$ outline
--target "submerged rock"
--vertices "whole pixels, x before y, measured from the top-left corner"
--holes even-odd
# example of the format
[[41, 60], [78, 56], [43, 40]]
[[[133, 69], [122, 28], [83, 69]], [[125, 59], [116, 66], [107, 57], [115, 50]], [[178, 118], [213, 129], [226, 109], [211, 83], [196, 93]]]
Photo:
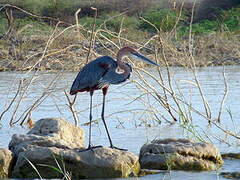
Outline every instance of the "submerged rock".
[[200, 142], [193, 142], [187, 139], [157, 139], [159, 140], [154, 140], [150, 143], [143, 145], [140, 151], [140, 160], [141, 168], [152, 169], [166, 169], [187, 170], [215, 170], [219, 168], [223, 163], [221, 156], [217, 148], [212, 145], [212, 144]]
[[0, 148], [0, 178], [5, 178], [9, 176], [11, 172], [12, 164], [13, 160], [13, 156], [12, 152], [6, 149]]
[[221, 158], [226, 159], [240, 159], [240, 153], [225, 153], [220, 155], [223, 157]]
[[78, 150], [83, 150], [83, 130], [61, 119], [51, 118], [53, 119], [42, 119], [36, 122], [35, 127], [25, 135], [13, 135], [12, 139], [9, 145], [9, 147], [14, 153], [17, 160], [11, 177], [18, 178], [63, 178], [66, 174], [71, 175], [72, 178], [100, 178], [123, 177], [136, 176], [140, 170], [140, 165], [137, 156], [132, 153], [104, 147], [94, 149], [93, 151], [90, 150], [81, 152]]
[[227, 179], [240, 179], [240, 172], [221, 172], [220, 175]]

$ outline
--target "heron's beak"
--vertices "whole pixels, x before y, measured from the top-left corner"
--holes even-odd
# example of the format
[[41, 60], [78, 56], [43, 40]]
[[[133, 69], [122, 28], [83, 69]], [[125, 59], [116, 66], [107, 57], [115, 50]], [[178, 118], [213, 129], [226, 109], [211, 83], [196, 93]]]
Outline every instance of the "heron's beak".
[[131, 53], [134, 58], [138, 60], [145, 61], [143, 62], [150, 64], [151, 65], [160, 66], [158, 64], [152, 61], [141, 54], [136, 52], [132, 53]]

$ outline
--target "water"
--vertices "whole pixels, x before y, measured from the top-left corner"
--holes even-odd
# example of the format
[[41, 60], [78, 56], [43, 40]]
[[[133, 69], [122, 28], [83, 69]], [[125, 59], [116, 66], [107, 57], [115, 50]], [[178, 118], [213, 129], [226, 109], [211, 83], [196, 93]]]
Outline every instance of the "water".
[[[111, 86], [107, 95], [106, 110], [106, 119], [114, 145], [118, 147], [125, 148], [138, 155], [140, 149], [143, 144], [157, 138], [167, 138], [171, 137], [175, 138], [184, 137], [195, 139], [200, 138], [211, 141], [220, 149], [221, 153], [230, 152], [239, 152], [238, 140], [226, 134], [214, 125], [208, 126], [208, 121], [196, 113], [192, 113], [192, 122], [193, 126], [184, 126], [178, 122], [171, 125], [164, 119], [172, 120], [167, 112], [158, 103], [153, 97], [144, 94], [143, 90], [138, 88], [134, 82], [128, 82], [122, 85]], [[25, 79], [24, 84], [24, 88], [33, 76], [32, 83], [23, 96], [21, 103], [17, 109], [14, 118], [13, 115], [18, 104], [14, 102], [12, 107], [4, 114], [1, 121], [2, 127], [0, 130], [0, 147], [7, 147], [13, 133], [25, 133], [29, 130], [18, 125], [10, 127], [9, 122], [13, 116], [13, 121], [17, 120], [27, 108], [31, 107], [42, 95], [44, 91], [50, 93], [42, 99], [42, 103], [32, 112], [31, 116], [33, 120], [49, 117], [61, 117], [73, 123], [74, 121], [71, 113], [68, 107], [64, 91], [68, 92], [72, 82], [76, 75], [76, 72], [63, 72], [61, 74], [50, 72], [38, 72], [38, 74], [17, 72], [0, 72], [0, 113], [5, 110], [13, 98], [17, 91], [18, 84], [20, 79]], [[226, 66], [225, 72], [228, 88], [228, 95], [225, 101], [221, 117], [220, 127], [238, 134], [239, 130], [240, 116], [239, 110], [240, 104], [240, 66]], [[221, 101], [223, 97], [225, 88], [223, 74], [223, 67], [208, 67], [197, 69], [197, 77], [201, 85], [204, 95], [208, 102], [211, 109], [213, 119], [217, 118]], [[171, 69], [172, 85], [178, 95], [178, 88], [187, 101], [191, 102], [193, 107], [204, 114], [204, 108], [198, 88], [192, 83], [193, 77], [192, 72], [184, 68], [172, 67]], [[164, 172], [156, 175], [149, 175], [139, 179], [225, 179], [218, 174], [223, 171], [240, 171], [239, 161], [227, 160], [222, 168], [219, 172], [214, 171], [208, 172], [196, 172], [172, 171], [169, 173]], [[101, 91], [95, 91], [93, 98], [94, 109], [93, 114], [95, 123], [93, 125], [93, 144], [108, 146], [108, 139], [102, 123], [100, 119], [101, 115], [101, 109], [102, 95]], [[83, 125], [88, 121], [89, 114], [88, 109], [90, 97], [88, 93], [82, 93], [78, 95], [76, 107], [81, 127], [85, 129], [86, 141], [88, 136], [88, 126]], [[145, 75], [146, 79], [154, 86], [161, 95], [162, 91], [160, 87], [150, 78]], [[166, 68], [161, 69], [164, 75], [165, 82], [167, 85], [167, 77]], [[154, 115], [148, 112], [150, 111], [157, 112], [159, 122], [157, 122]], [[134, 73], [131, 79], [141, 82]], [[174, 102], [169, 98], [172, 105], [176, 108]], [[198, 134], [190, 133], [189, 128]], [[158, 74], [151, 69], [150, 70], [154, 74]], [[19, 95], [15, 102], [19, 102]]]

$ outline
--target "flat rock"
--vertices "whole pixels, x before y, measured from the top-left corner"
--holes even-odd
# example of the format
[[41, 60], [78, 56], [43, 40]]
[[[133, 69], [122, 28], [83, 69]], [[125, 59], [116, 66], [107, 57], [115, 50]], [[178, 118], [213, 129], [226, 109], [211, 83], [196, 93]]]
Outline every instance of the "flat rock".
[[194, 142], [187, 139], [158, 139], [154, 140], [150, 143], [143, 145], [140, 151], [140, 160], [141, 168], [150, 169], [162, 169], [167, 170], [165, 169], [188, 170], [215, 170], [219, 168], [223, 164], [223, 160], [217, 148], [213, 145], [208, 143], [198, 142]]
[[83, 139], [84, 135], [83, 134], [84, 132], [82, 128], [77, 127], [66, 121], [60, 118], [46, 118], [40, 120], [36, 122], [33, 128], [26, 134], [15, 134], [13, 135], [10, 143], [9, 144], [9, 148], [14, 154], [16, 157], [21, 152], [37, 146], [46, 147], [55, 147], [64, 149], [68, 149], [83, 148], [84, 144]]
[[11, 171], [13, 160], [13, 156], [12, 152], [7, 149], [0, 148], [0, 178], [5, 178], [9, 176]]
[[[62, 149], [54, 147], [37, 147], [20, 153], [16, 164], [13, 173], [13, 178], [39, 178], [39, 176], [32, 166], [33, 165], [35, 166], [42, 178], [63, 178], [64, 173], [60, 173], [56, 170], [53, 169], [56, 168], [60, 171], [71, 174], [71, 178], [107, 178], [124, 177], [135, 176], [139, 173], [140, 169], [140, 165], [137, 156], [130, 152], [122, 151], [105, 147], [97, 148], [92, 151], [91, 150], [80, 152], [68, 149]], [[31, 166], [29, 162], [33, 163]], [[60, 168], [56, 165], [59, 164]]]

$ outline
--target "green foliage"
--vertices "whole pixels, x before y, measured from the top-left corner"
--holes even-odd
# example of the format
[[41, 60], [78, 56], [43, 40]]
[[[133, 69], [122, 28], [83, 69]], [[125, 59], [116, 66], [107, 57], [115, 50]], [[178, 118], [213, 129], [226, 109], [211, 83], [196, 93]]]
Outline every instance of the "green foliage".
[[[100, 27], [101, 26], [102, 28], [106, 27], [106, 28], [111, 30], [117, 32], [120, 30], [121, 26], [125, 29], [132, 29], [137, 28], [137, 26], [138, 20], [134, 17], [130, 17], [126, 15], [120, 15], [120, 13], [116, 12], [111, 12], [113, 13], [105, 14], [97, 18], [96, 19], [96, 27]], [[88, 28], [91, 28], [94, 22], [94, 17], [90, 17], [86, 16], [81, 18], [80, 18], [79, 22], [84, 26]]]
[[122, 25], [122, 28], [130, 29], [134, 29], [137, 28], [138, 22], [137, 17], [136, 19], [133, 15], [132, 17], [125, 15], [118, 15], [121, 13], [115, 12], [111, 12], [113, 13], [109, 13], [102, 16], [102, 18], [106, 20], [106, 27], [116, 32], [118, 32]]
[[[220, 31], [225, 30], [232, 31], [236, 31], [240, 29], [240, 7], [236, 7], [229, 10], [223, 10], [219, 12], [220, 16], [217, 19], [213, 20], [203, 20], [199, 22], [192, 24], [192, 33], [198, 35], [211, 33]], [[184, 36], [188, 34], [189, 32], [190, 26], [180, 26], [179, 25], [178, 30], [179, 35]]]
[[222, 11], [220, 18], [223, 23], [230, 31], [239, 30], [240, 24], [240, 7], [236, 7], [226, 11]]
[[[217, 21], [203, 20], [197, 23], [192, 24], [192, 31], [190, 31], [194, 34], [205, 34], [214, 32], [218, 30], [220, 26], [218, 22]], [[180, 26], [178, 29], [179, 34], [182, 35], [187, 35], [189, 33], [190, 27], [191, 26]]]
[[143, 18], [148, 21], [146, 22], [142, 20], [139, 26], [141, 29], [149, 31], [155, 31], [155, 28], [151, 25], [153, 25], [158, 29], [166, 32], [167, 31], [171, 30], [174, 26], [176, 22], [177, 18], [177, 16], [176, 12], [168, 9], [160, 9], [162, 10], [155, 9], [157, 10], [152, 10], [148, 11], [143, 14]]
[[64, 19], [65, 16], [73, 16], [75, 12], [79, 7], [79, 6], [83, 3], [75, 0], [66, 0], [68, 1], [62, 0], [2, 0], [3, 2], [1, 3], [12, 4], [30, 12], [36, 14], [40, 16], [48, 16], [57, 18]]
[[[40, 32], [42, 33], [40, 34], [49, 33], [53, 28], [45, 23], [40, 21], [35, 21], [37, 20], [30, 18], [26, 17], [24, 18], [19, 18], [15, 19], [14, 24], [14, 29], [16, 32], [20, 30], [24, 29], [21, 33], [21, 34], [28, 35], [36, 34]], [[8, 27], [7, 23], [7, 19], [5, 17], [1, 16], [0, 17], [0, 36], [6, 33]], [[25, 28], [23, 27], [27, 27]]]
[[[83, 17], [79, 19], [79, 23], [81, 24], [86, 28], [91, 29], [92, 25], [93, 25], [95, 20], [94, 17], [90, 17], [87, 16]], [[97, 18], [95, 24], [96, 22], [96, 26], [97, 28], [104, 23], [104, 20], [101, 18]]]
[[[28, 11], [43, 16], [49, 16], [73, 23], [75, 23], [75, 19], [74, 14], [78, 8], [82, 8], [80, 16], [80, 23], [87, 28], [91, 28], [94, 21], [92, 15], [94, 12], [90, 9], [91, 5], [96, 5], [98, 8], [98, 16], [96, 20], [96, 24], [97, 28], [101, 26], [103, 28], [105, 27], [110, 30], [118, 32], [122, 26], [125, 33], [135, 32], [132, 35], [136, 32], [156, 32], [156, 28], [161, 31], [167, 32], [172, 30], [179, 18], [179, 12], [168, 9], [161, 9], [158, 7], [151, 8], [143, 13], [143, 18], [147, 21], [140, 20], [134, 15], [130, 16], [125, 14], [120, 15], [120, 12], [117, 12], [114, 4], [108, 3], [111, 0], [94, 0], [90, 2], [89, 1], [63, 0], [20, 0], [2, 0], [1, 3], [7, 3], [15, 5], [27, 10]], [[198, 35], [210, 33], [224, 30], [233, 31], [239, 31], [240, 23], [240, 7], [236, 7], [229, 10], [220, 11], [219, 16], [216, 20], [205, 20], [192, 24], [192, 33]], [[17, 30], [27, 24], [31, 24], [33, 28], [27, 31], [31, 33], [37, 29], [41, 31], [49, 31], [50, 27], [43, 23], [29, 18], [17, 18], [19, 11], [16, 11], [15, 15], [15, 25]], [[176, 27], [179, 36], [186, 36], [189, 32], [190, 27], [188, 24], [189, 20], [183, 11], [180, 20]], [[6, 32], [7, 22], [2, 11], [0, 15], [0, 34]], [[125, 5], [129, 1], [124, 0]], [[88, 11], [91, 11], [90, 15]]]
[[37, 21], [33, 19], [29, 18], [23, 18], [21, 19], [16, 19], [15, 25], [17, 30], [19, 30], [24, 27], [24, 26], [29, 25], [29, 28], [25, 28], [27, 29], [22, 32], [22, 33], [26, 35], [30, 35], [35, 34], [39, 32], [41, 32], [41, 34], [45, 33], [49, 33], [53, 28], [45, 23], [40, 21]]

